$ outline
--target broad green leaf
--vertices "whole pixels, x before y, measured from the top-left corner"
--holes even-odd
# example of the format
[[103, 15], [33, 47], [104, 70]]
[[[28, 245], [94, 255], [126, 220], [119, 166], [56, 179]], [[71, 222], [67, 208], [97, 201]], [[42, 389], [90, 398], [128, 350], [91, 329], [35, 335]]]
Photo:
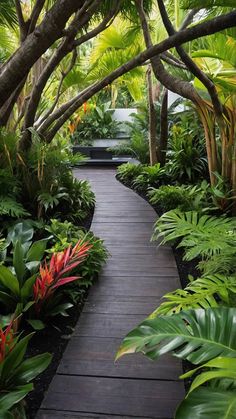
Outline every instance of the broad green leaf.
[[161, 316], [154, 319], [148, 319], [143, 322], [135, 329], [126, 336], [118, 352], [116, 359], [128, 353], [142, 352], [152, 359], [158, 358], [162, 355], [171, 352], [177, 357], [182, 359], [186, 359], [192, 363], [197, 365], [219, 356], [223, 356], [236, 357], [236, 308], [218, 307], [220, 308], [208, 309], [190, 310], [181, 312], [171, 316]]
[[17, 368], [23, 360], [27, 347], [29, 341], [34, 334], [35, 333], [32, 333], [26, 336], [18, 342], [10, 353], [6, 358], [3, 364], [1, 378], [2, 382], [6, 381], [4, 380], [9, 380], [12, 375], [14, 372], [15, 368]]
[[21, 289], [21, 296], [23, 300], [26, 299], [28, 299], [33, 293], [33, 286], [35, 282], [37, 275], [33, 275], [33, 276], [26, 280], [22, 288]]
[[16, 370], [13, 378], [17, 386], [18, 385], [28, 383], [31, 381], [47, 368], [51, 361], [52, 357], [52, 355], [48, 353], [44, 353], [28, 359], [23, 362]]
[[27, 262], [25, 265], [28, 270], [33, 274], [35, 272], [39, 270], [40, 262], [41, 261], [33, 261], [31, 262]]
[[54, 308], [55, 309], [50, 310], [50, 314], [51, 316], [55, 316], [59, 314], [60, 314], [66, 317], [67, 315], [68, 317], [68, 314], [66, 310], [67, 310], [73, 307], [73, 304], [71, 303], [66, 303], [58, 305]]
[[3, 396], [0, 396], [0, 418], [2, 413], [3, 415], [7, 410], [11, 409], [14, 405], [22, 400], [29, 392], [33, 390], [33, 386], [32, 384], [28, 384], [24, 386], [22, 386], [18, 389], [12, 391]]
[[4, 285], [7, 289], [11, 290], [15, 295], [19, 295], [19, 283], [16, 277], [12, 273], [9, 269], [2, 265], [0, 265], [0, 283]]
[[44, 240], [40, 240], [33, 243], [28, 252], [26, 258], [27, 262], [37, 261], [41, 261], [45, 252], [47, 244], [47, 240], [43, 239]]
[[34, 330], [41, 330], [45, 328], [45, 324], [40, 320], [34, 319], [28, 319], [27, 322], [31, 325]]
[[190, 393], [188, 397], [181, 403], [177, 410], [176, 414], [175, 419], [236, 419], [236, 393], [232, 391], [225, 391], [207, 387], [200, 387], [200, 388]]
[[199, 367], [192, 370], [187, 373], [182, 375], [181, 378], [186, 378], [191, 376], [204, 367], [204, 371], [206, 368], [210, 368], [210, 371], [203, 372], [196, 377], [191, 385], [190, 392], [194, 390], [201, 385], [213, 379], [220, 378], [228, 378], [236, 380], [236, 359], [230, 358], [218, 357], [204, 364]]
[[15, 225], [10, 229], [9, 230], [7, 239], [8, 241], [13, 243], [14, 245], [18, 240], [22, 243], [29, 242], [33, 237], [34, 231], [33, 229], [27, 221], [23, 221], [23, 222], [18, 223]]

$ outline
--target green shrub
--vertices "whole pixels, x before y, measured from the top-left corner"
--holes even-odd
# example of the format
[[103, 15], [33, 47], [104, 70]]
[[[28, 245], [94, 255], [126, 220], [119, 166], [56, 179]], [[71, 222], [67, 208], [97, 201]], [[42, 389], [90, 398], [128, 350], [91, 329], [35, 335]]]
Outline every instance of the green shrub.
[[68, 172], [63, 175], [61, 179], [63, 186], [67, 192], [69, 199], [63, 199], [60, 203], [60, 210], [58, 214], [62, 220], [67, 219], [75, 222], [82, 221], [86, 218], [93, 208], [95, 204], [95, 196], [88, 181], [74, 178], [72, 172]]
[[199, 179], [205, 178], [207, 174], [207, 161], [204, 143], [197, 137], [195, 133], [189, 130], [189, 122], [182, 126], [182, 121], [178, 124], [173, 126], [171, 130], [170, 142], [167, 155], [168, 157], [168, 168], [171, 178], [174, 180], [185, 182], [193, 182]]
[[165, 169], [160, 166], [160, 163], [158, 163], [152, 166], [143, 166], [142, 170], [140, 175], [139, 175], [134, 179], [132, 183], [133, 187], [139, 191], [141, 191], [145, 192], [148, 188], [153, 187], [157, 187], [161, 182], [165, 176]]
[[[73, 156], [70, 148], [64, 139], [55, 139], [52, 143], [48, 144], [43, 143], [33, 131], [33, 143], [31, 149], [24, 154], [22, 154], [19, 166], [19, 175], [22, 182], [22, 200], [31, 214], [38, 217], [48, 218], [57, 210], [59, 215], [61, 212], [66, 211], [71, 207], [73, 212], [78, 206], [74, 201], [75, 197], [75, 185], [76, 181], [74, 181], [71, 169], [71, 165], [84, 159], [79, 155]], [[76, 196], [77, 201], [80, 198]]]
[[133, 184], [132, 183], [136, 178], [136, 177], [142, 173], [143, 167], [141, 164], [136, 164], [128, 162], [119, 166], [117, 170], [117, 177], [123, 182], [129, 185]]
[[160, 186], [158, 189], [152, 188], [149, 190], [148, 195], [151, 203], [155, 205], [156, 204], [160, 205], [164, 211], [169, 211], [178, 208], [183, 211], [191, 209], [191, 200], [187, 191], [183, 186], [173, 186], [169, 185], [167, 186]]
[[118, 131], [119, 123], [112, 118], [114, 111], [110, 109], [110, 102], [108, 102], [95, 107], [92, 109], [88, 108], [86, 112], [82, 116], [78, 124], [75, 132], [72, 137], [72, 141], [81, 145], [92, 145], [91, 140], [95, 139], [106, 138], [116, 138]]
[[82, 243], [87, 242], [92, 246], [88, 253], [87, 257], [78, 267], [76, 272], [83, 278], [82, 283], [86, 285], [91, 285], [107, 259], [108, 253], [104, 245], [102, 240], [96, 237], [91, 231], [85, 232], [78, 227], [74, 226], [72, 223], [67, 221], [61, 222], [53, 218], [50, 225], [46, 226], [45, 230], [52, 235], [51, 243], [52, 247], [48, 252], [53, 253], [60, 251], [62, 251], [70, 245], [75, 245], [80, 239]]
[[162, 243], [172, 242], [179, 243], [178, 246], [184, 248], [184, 260], [192, 260], [195, 258], [202, 258], [198, 265], [204, 274], [219, 274], [231, 275], [235, 274], [236, 268], [236, 253], [235, 249], [236, 245], [236, 223], [235, 219], [223, 217], [215, 217], [208, 215], [202, 215], [194, 211], [182, 213], [178, 210], [172, 210], [162, 215], [155, 224], [153, 238], [155, 240], [162, 239]]

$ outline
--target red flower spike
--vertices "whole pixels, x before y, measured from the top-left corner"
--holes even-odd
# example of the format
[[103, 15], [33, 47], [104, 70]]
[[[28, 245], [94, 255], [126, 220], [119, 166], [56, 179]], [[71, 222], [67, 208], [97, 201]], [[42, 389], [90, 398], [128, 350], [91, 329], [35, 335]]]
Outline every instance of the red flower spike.
[[0, 364], [4, 361], [7, 355], [11, 352], [15, 345], [14, 337], [12, 327], [12, 323], [14, 322], [11, 322], [7, 328], [3, 331], [3, 329], [0, 329]]
[[34, 299], [36, 304], [35, 308], [37, 313], [39, 313], [42, 305], [43, 301], [50, 297], [56, 289], [70, 282], [80, 279], [80, 277], [76, 276], [72, 276], [62, 277], [67, 273], [76, 267], [85, 260], [88, 255], [88, 251], [93, 247], [87, 242], [83, 244], [80, 240], [73, 248], [70, 246], [62, 252], [54, 253], [51, 258], [48, 266], [46, 260], [40, 267], [40, 276], [36, 280], [33, 289]]

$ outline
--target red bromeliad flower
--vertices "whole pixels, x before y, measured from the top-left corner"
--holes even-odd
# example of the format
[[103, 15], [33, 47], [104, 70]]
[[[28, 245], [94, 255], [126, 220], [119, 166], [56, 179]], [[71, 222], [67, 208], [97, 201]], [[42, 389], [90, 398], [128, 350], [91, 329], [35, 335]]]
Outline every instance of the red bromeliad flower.
[[70, 282], [72, 282], [80, 278], [79, 276], [63, 276], [66, 274], [84, 261], [88, 254], [88, 252], [92, 246], [88, 242], [84, 243], [83, 244], [80, 240], [74, 247], [70, 246], [62, 252], [54, 253], [48, 265], [46, 261], [40, 265], [40, 275], [37, 279], [33, 287], [34, 299], [36, 303], [36, 311], [40, 311], [41, 303], [46, 299], [52, 295], [57, 288]]
[[15, 345], [15, 341], [13, 332], [12, 327], [12, 321], [7, 328], [3, 331], [3, 329], [0, 329], [0, 364], [4, 361], [7, 355], [11, 352]]

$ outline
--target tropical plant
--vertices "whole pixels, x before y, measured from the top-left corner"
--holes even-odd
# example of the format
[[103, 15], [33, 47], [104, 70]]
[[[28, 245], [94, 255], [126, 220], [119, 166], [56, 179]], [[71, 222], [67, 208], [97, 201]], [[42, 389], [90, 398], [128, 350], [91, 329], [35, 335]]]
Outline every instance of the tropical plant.
[[[137, 158], [142, 164], [150, 164], [149, 135], [149, 111], [147, 105], [141, 103], [138, 107], [138, 113], [131, 114], [132, 118], [132, 122], [127, 122], [126, 125], [128, 129], [128, 133], [130, 137], [129, 147], [133, 157]], [[156, 117], [156, 126], [155, 131], [156, 139], [159, 135], [160, 127], [158, 121], [159, 121], [160, 107], [158, 103], [155, 103], [153, 111]]]
[[77, 124], [77, 128], [72, 137], [72, 141], [81, 145], [92, 145], [91, 140], [95, 139], [104, 138], [114, 138], [117, 136], [119, 123], [113, 119], [114, 110], [110, 109], [110, 103], [108, 102], [92, 108], [90, 107], [85, 108], [86, 103], [84, 105], [85, 113], [81, 117]]
[[127, 184], [131, 185], [132, 183], [136, 178], [136, 177], [142, 173], [143, 167], [141, 164], [136, 164], [128, 162], [119, 166], [117, 170], [117, 177], [123, 182]]
[[165, 169], [160, 166], [160, 163], [158, 163], [152, 166], [143, 166], [141, 174], [140, 174], [134, 179], [132, 183], [133, 187], [139, 191], [146, 191], [148, 188], [153, 187], [157, 187], [163, 180], [165, 176]]
[[142, 164], [149, 164], [150, 161], [149, 150], [148, 136], [146, 136], [140, 132], [134, 132], [131, 137], [130, 140], [129, 145], [129, 149], [131, 153], [132, 156], [136, 159]]
[[163, 243], [179, 240], [178, 247], [185, 247], [185, 259], [190, 260], [197, 257], [208, 258], [218, 254], [222, 251], [228, 250], [233, 246], [235, 246], [235, 220], [223, 216], [221, 217], [215, 217], [208, 215], [199, 215], [199, 213], [192, 211], [181, 213], [178, 209], [164, 213], [156, 223], [153, 237], [154, 241], [161, 237]]
[[182, 126], [182, 120], [181, 124], [173, 126], [171, 130], [171, 137], [169, 149], [167, 154], [169, 162], [168, 168], [171, 176], [173, 180], [193, 182], [197, 179], [206, 177], [207, 169], [207, 159], [206, 159], [204, 146], [201, 142], [199, 138], [196, 138], [196, 133], [192, 132], [191, 131], [188, 126]]
[[62, 251], [70, 245], [75, 245], [79, 240], [83, 243], [88, 243], [91, 247], [89, 251], [87, 256], [76, 269], [77, 274], [81, 277], [80, 284], [86, 285], [91, 285], [94, 279], [96, 279], [97, 273], [99, 273], [108, 256], [108, 253], [106, 249], [102, 240], [95, 236], [91, 231], [85, 232], [78, 227], [74, 226], [72, 223], [67, 221], [61, 222], [55, 219], [51, 219], [51, 224], [45, 227], [46, 231], [50, 233], [53, 236], [50, 241], [52, 248], [47, 252], [53, 253]]
[[24, 208], [22, 204], [16, 200], [13, 196], [1, 196], [0, 194], [0, 215], [1, 217], [5, 217], [7, 216], [13, 218], [20, 218], [28, 216], [29, 214]]
[[47, 243], [47, 239], [45, 239], [33, 242], [33, 244], [29, 241], [25, 241], [22, 243], [19, 236], [19, 239], [14, 243], [13, 250], [13, 256], [12, 260], [13, 266], [8, 267], [4, 265], [0, 265], [0, 301], [4, 306], [8, 313], [14, 312], [16, 310], [20, 312], [23, 310], [26, 311], [30, 308], [32, 299], [32, 290], [37, 276], [37, 272], [40, 264], [40, 262], [44, 255]]
[[[116, 359], [126, 354], [141, 352], [153, 360], [167, 353], [171, 353], [176, 357], [189, 361], [193, 364], [212, 369], [209, 371], [205, 371], [195, 379], [186, 398], [178, 407], [175, 418], [180, 419], [193, 417], [204, 418], [234, 417], [235, 403], [235, 391], [231, 381], [235, 379], [234, 370], [236, 348], [234, 338], [236, 331], [235, 327], [236, 313], [236, 308], [218, 307], [213, 308], [182, 311], [171, 316], [159, 316], [153, 319], [147, 319], [126, 336], [117, 354]], [[213, 386], [199, 387], [210, 380]], [[195, 373], [196, 369], [181, 377], [187, 377]], [[230, 385], [225, 382], [225, 378], [230, 378]]]
[[164, 185], [157, 188], [149, 188], [148, 195], [149, 199], [152, 204], [160, 206], [163, 211], [169, 211], [177, 208], [182, 211], [192, 210], [196, 210], [201, 211], [203, 206], [202, 204], [203, 191], [197, 185], [193, 186], [179, 185], [176, 186], [172, 185]]
[[0, 384], [1, 388], [0, 397], [0, 414], [2, 418], [14, 419], [20, 413], [22, 418], [26, 417], [24, 411], [24, 406], [22, 402], [29, 392], [33, 391], [33, 385], [32, 381], [47, 368], [51, 361], [52, 356], [48, 353], [41, 354], [30, 358], [24, 359], [28, 343], [32, 337], [33, 333], [22, 338], [14, 333], [14, 322], [11, 322], [7, 327], [2, 326], [0, 330]]
[[81, 163], [85, 159], [79, 155], [73, 156], [69, 145], [63, 140], [59, 139], [50, 144], [42, 143], [33, 130], [33, 144], [31, 148], [27, 153], [21, 154], [19, 173], [22, 183], [21, 198], [30, 213], [35, 215], [39, 218], [44, 217], [49, 217], [55, 209], [59, 208], [58, 215], [62, 212], [71, 214], [75, 218], [84, 218], [87, 214], [86, 210], [92, 206], [94, 202], [94, 195], [86, 181], [77, 181], [73, 176], [71, 169], [71, 165]]
[[[201, 364], [219, 356], [236, 357], [236, 344], [233, 338], [236, 334], [236, 330], [234, 325], [236, 313], [236, 308], [218, 307], [216, 308], [188, 310], [169, 316], [159, 316], [153, 319], [146, 319], [135, 329], [126, 336], [117, 354], [117, 359], [125, 354], [138, 352], [142, 352], [152, 359], [157, 359], [166, 353], [172, 353], [178, 358], [187, 360], [196, 365]], [[219, 333], [219, 331], [224, 331], [224, 333]]]
[[[54, 316], [60, 314], [66, 315], [66, 309], [71, 308], [73, 304], [67, 303], [61, 304], [61, 295], [54, 295], [59, 288], [69, 283], [76, 281], [81, 278], [77, 275], [67, 276], [69, 272], [73, 270], [84, 261], [87, 256], [89, 251], [92, 246], [87, 242], [78, 241], [76, 245], [72, 248], [72, 246], [67, 247], [64, 251], [52, 254], [49, 264], [45, 259], [44, 263], [40, 265], [40, 270], [39, 275], [35, 280], [33, 288], [34, 312], [37, 318], [46, 318], [50, 316]], [[34, 319], [29, 321], [33, 325], [35, 324]]]
[[61, 204], [59, 214], [58, 214], [61, 219], [67, 219], [72, 221], [81, 221], [85, 219], [91, 212], [94, 207], [95, 203], [95, 195], [91, 188], [89, 182], [85, 180], [81, 180], [74, 177], [71, 171], [63, 174], [62, 177], [62, 184], [64, 185], [65, 189], [69, 195], [69, 199], [64, 199], [59, 203]]
[[205, 276], [194, 280], [190, 277], [190, 284], [184, 289], [178, 289], [172, 292], [165, 294], [163, 298], [165, 300], [150, 316], [150, 318], [154, 318], [160, 315], [171, 315], [191, 308], [195, 309], [200, 308], [204, 308], [204, 309], [217, 307], [223, 304], [225, 306], [231, 306], [235, 305], [236, 282], [236, 278], [223, 276], [218, 274], [219, 275]]

